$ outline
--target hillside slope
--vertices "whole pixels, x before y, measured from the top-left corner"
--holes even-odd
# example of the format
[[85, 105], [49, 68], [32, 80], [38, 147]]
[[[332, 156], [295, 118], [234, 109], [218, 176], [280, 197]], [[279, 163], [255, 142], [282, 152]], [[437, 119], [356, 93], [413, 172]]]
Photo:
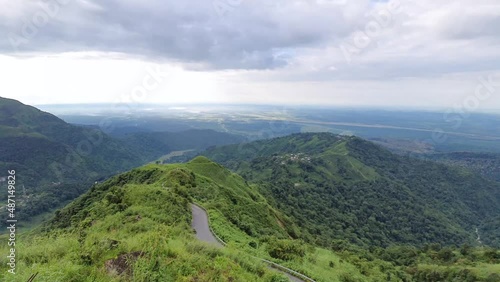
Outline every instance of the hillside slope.
[[[156, 132], [132, 134], [122, 138], [116, 138], [103, 133], [98, 126], [76, 126], [67, 123], [52, 114], [41, 111], [34, 107], [23, 104], [17, 101], [0, 97], [0, 186], [8, 170], [17, 170], [17, 199], [18, 217], [24, 225], [31, 224], [28, 220], [32, 220], [34, 224], [39, 221], [38, 215], [57, 208], [80, 195], [94, 182], [152, 161], [173, 151], [184, 150], [188, 151], [186, 155], [175, 157], [184, 159], [210, 146], [236, 143], [243, 140], [240, 136], [208, 130], [192, 130], [172, 133], [168, 132]], [[0, 201], [6, 201], [7, 193], [0, 194]], [[2, 210], [0, 216], [4, 215]]]
[[[130, 281], [158, 282], [171, 281], [247, 281], [286, 282], [286, 277], [266, 267], [257, 257], [274, 261], [307, 275], [319, 282], [437, 281], [495, 281], [498, 268], [495, 264], [500, 262], [500, 253], [494, 250], [480, 250], [465, 248], [457, 255], [454, 250], [432, 247], [422, 251], [410, 246], [386, 249], [374, 248], [369, 250], [346, 248], [335, 251], [320, 248], [293, 238], [301, 236], [300, 231], [285, 214], [270, 206], [255, 186], [250, 186], [239, 176], [204, 157], [198, 157], [187, 163], [163, 165], [151, 164], [113, 177], [102, 183], [94, 185], [83, 195], [56, 213], [53, 219], [38, 228], [16, 236], [16, 276], [8, 273], [7, 256], [0, 256], [0, 281], [26, 281], [30, 275], [38, 273], [36, 280], [42, 282], [65, 281], [81, 282]], [[193, 202], [207, 208], [212, 229], [229, 244], [222, 250], [198, 241], [191, 227], [192, 215], [190, 207]], [[1, 244], [0, 252], [8, 254], [10, 250], [8, 244]], [[0, 241], [7, 241], [8, 235], [0, 235]]]
[[[17, 272], [13, 276], [6, 271], [7, 257], [0, 258], [0, 281], [26, 281], [32, 274], [37, 273], [37, 281], [159, 281], [257, 281], [284, 282], [288, 280], [285, 276], [268, 268], [264, 263], [233, 246], [248, 243], [238, 241], [242, 234], [251, 238], [267, 237], [278, 238], [289, 238], [285, 226], [287, 219], [268, 205], [263, 197], [238, 176], [205, 158], [199, 157], [186, 164], [164, 165], [151, 164], [114, 177], [101, 184], [94, 185], [89, 191], [64, 208], [56, 212], [54, 218], [39, 228], [18, 237], [16, 248], [23, 251], [16, 254]], [[193, 200], [209, 208], [213, 227], [230, 243], [227, 248], [218, 249], [197, 241], [190, 227], [191, 213], [189, 206]], [[0, 250], [7, 252], [5, 243]]]
[[[101, 184], [95, 185], [85, 194], [58, 212], [52, 220], [18, 240], [16, 246], [18, 250], [17, 263], [18, 273], [14, 276], [4, 271], [7, 260], [3, 255], [0, 277], [9, 281], [26, 281], [31, 274], [38, 273], [36, 281], [142, 281], [146, 282], [185, 281], [286, 281], [282, 275], [269, 269], [259, 261], [247, 256], [243, 256], [231, 249], [220, 250], [197, 241], [191, 229], [190, 189], [205, 191], [207, 195], [206, 203], [210, 202], [211, 192], [218, 194], [220, 198], [233, 197], [233, 193], [244, 192], [238, 196], [245, 199], [255, 194], [236, 176], [227, 175], [227, 183], [235, 185], [230, 187], [219, 181], [207, 178], [203, 174], [218, 168], [199, 160], [185, 165], [148, 165], [114, 177]], [[248, 222], [257, 225], [253, 231], [257, 233], [266, 232], [282, 236], [286, 234], [268, 212], [271, 208], [264, 203], [255, 203], [260, 209], [232, 212], [232, 216], [247, 216]], [[230, 172], [218, 169], [223, 174]], [[228, 204], [222, 199], [220, 204]]]
[[[127, 170], [143, 163], [140, 155], [126, 148], [122, 142], [113, 139], [99, 130], [74, 126], [66, 123], [53, 115], [23, 104], [17, 101], [0, 97], [0, 177], [6, 175], [7, 170], [16, 170], [18, 189], [17, 197], [18, 217], [25, 219], [56, 207], [65, 201], [73, 199], [83, 193], [90, 183], [100, 178], [108, 177], [119, 172]], [[0, 195], [0, 200], [4, 201], [7, 194]]]
[[137, 185], [141, 184], [158, 186], [164, 189], [173, 191], [202, 204], [211, 211], [215, 211], [228, 220], [238, 229], [242, 229], [249, 234], [272, 235], [280, 237], [288, 237], [288, 232], [277, 223], [277, 218], [285, 222], [288, 221], [271, 207], [255, 188], [248, 186], [242, 178], [219, 165], [203, 157], [198, 157], [187, 163], [183, 164], [157, 165], [151, 164], [114, 177], [102, 184], [93, 186], [89, 192], [72, 203], [56, 214], [55, 218], [50, 222], [51, 228], [69, 228], [74, 223], [82, 222], [87, 215], [84, 209], [95, 210], [90, 206], [86, 207], [89, 202], [95, 204], [93, 200], [102, 198], [110, 187], [128, 185]]
[[0, 156], [3, 163], [17, 164], [28, 168], [35, 173], [40, 168], [54, 168], [51, 174], [54, 181], [68, 179], [84, 179], [89, 178], [89, 174], [93, 176], [106, 174], [111, 175], [123, 170], [136, 166], [140, 161], [140, 156], [126, 149], [124, 145], [98, 130], [70, 125], [55, 116], [14, 100], [0, 98], [0, 142], [1, 146]]
[[329, 133], [308, 133], [207, 150], [204, 155], [232, 169], [249, 181], [259, 184], [262, 193], [268, 197], [274, 206], [295, 219], [295, 223], [302, 229], [304, 239], [326, 246], [336, 246], [343, 240], [362, 246], [386, 246], [396, 243], [407, 243], [417, 245], [435, 243], [460, 245], [464, 243], [475, 244], [475, 228], [479, 228], [483, 243], [496, 245], [498, 235], [487, 231], [495, 229], [481, 225], [500, 214], [500, 184], [484, 179], [469, 171], [431, 162], [405, 158], [391, 153], [372, 143], [356, 137], [337, 136]]
[[199, 151], [204, 150], [211, 146], [216, 146], [240, 143], [246, 140], [242, 136], [211, 130], [185, 130], [187, 131], [173, 132], [144, 132], [127, 134], [120, 138], [122, 141], [135, 151], [140, 153], [146, 159], [151, 160], [159, 158], [167, 152], [190, 150], [195, 151], [194, 154]]
[[459, 152], [454, 152], [452, 153], [446, 153], [425, 155], [423, 156], [443, 163], [455, 166], [466, 168], [471, 170], [481, 175], [486, 178], [496, 181], [500, 182], [500, 154], [490, 153]]

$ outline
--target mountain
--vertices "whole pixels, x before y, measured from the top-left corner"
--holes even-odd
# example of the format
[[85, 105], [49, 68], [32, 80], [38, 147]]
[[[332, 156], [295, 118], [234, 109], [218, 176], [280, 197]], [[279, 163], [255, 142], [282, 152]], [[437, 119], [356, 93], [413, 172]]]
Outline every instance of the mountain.
[[[100, 130], [75, 126], [66, 123], [55, 116], [11, 99], [0, 98], [0, 176], [5, 176], [8, 170], [17, 170], [17, 200], [18, 216], [25, 219], [51, 209], [82, 194], [91, 183], [99, 178], [108, 177], [119, 172], [127, 170], [143, 163], [140, 155], [127, 148], [123, 143], [108, 136]], [[4, 201], [7, 194], [0, 195], [0, 200]]]
[[[155, 185], [167, 190], [173, 189], [177, 193], [189, 198], [187, 194], [194, 200], [203, 204], [209, 209], [213, 208], [229, 219], [232, 224], [249, 234], [272, 235], [285, 238], [290, 236], [286, 228], [277, 223], [290, 221], [283, 217], [269, 205], [263, 196], [258, 193], [256, 189], [249, 186], [242, 178], [219, 165], [203, 157], [198, 157], [185, 164], [157, 165], [151, 164], [114, 177], [102, 184], [94, 185], [90, 191], [57, 213], [55, 218], [50, 222], [50, 228], [67, 228], [84, 221], [89, 212], [97, 211], [94, 206], [86, 206], [89, 204], [106, 197], [105, 192], [112, 187], [121, 187], [129, 185]], [[150, 197], [153, 193], [148, 193], [143, 197]]]
[[150, 160], [153, 159], [157, 159], [166, 154], [166, 152], [183, 151], [187, 151], [189, 150], [196, 153], [212, 146], [216, 146], [241, 143], [246, 139], [241, 136], [207, 129], [201, 130], [196, 130], [192, 129], [190, 130], [175, 132], [144, 132], [127, 134], [120, 139], [136, 152], [140, 152], [143, 157]]
[[[19, 273], [12, 281], [26, 281], [31, 274], [38, 273], [37, 281], [164, 281], [263, 281], [274, 282], [287, 281], [282, 275], [267, 268], [261, 261], [229, 247], [224, 249], [217, 249], [197, 241], [190, 226], [191, 218], [190, 202], [195, 201], [209, 209], [213, 226], [224, 240], [237, 242], [251, 236], [270, 236], [283, 239], [289, 238], [286, 226], [288, 219], [271, 207], [255, 189], [247, 185], [243, 179], [217, 164], [200, 157], [186, 164], [164, 165], [151, 164], [113, 177], [102, 183], [93, 185], [89, 191], [56, 213], [53, 219], [27, 234], [19, 258]], [[4, 270], [0, 275], [10, 275]]]
[[1, 159], [3, 163], [9, 163], [24, 166], [35, 173], [38, 167], [53, 168], [52, 175], [54, 180], [63, 180], [67, 178], [87, 179], [90, 171], [90, 175], [115, 174], [127, 167], [136, 166], [139, 160], [139, 156], [125, 149], [123, 145], [104, 134], [99, 130], [74, 126], [66, 123], [55, 116], [14, 100], [0, 98], [0, 125]]
[[[137, 281], [152, 282], [175, 281], [246, 281], [285, 282], [289, 279], [265, 265], [259, 258], [281, 264], [321, 282], [430, 281], [496, 281], [500, 252], [492, 249], [479, 249], [465, 246], [458, 250], [432, 245], [423, 249], [407, 246], [365, 249], [348, 246], [342, 249], [326, 249], [299, 239], [302, 231], [286, 214], [270, 205], [257, 186], [250, 185], [240, 176], [204, 157], [197, 157], [186, 164], [151, 164], [114, 176], [104, 182], [94, 185], [83, 195], [55, 213], [53, 218], [39, 227], [16, 236], [17, 262], [15, 276], [7, 272], [9, 257], [0, 256], [0, 281], [27, 281], [31, 275], [37, 274], [36, 281]], [[208, 222], [216, 234], [228, 244], [223, 249], [198, 241], [190, 225], [193, 217], [190, 205], [193, 201], [207, 209], [209, 217]], [[12, 252], [7, 244], [0, 244], [0, 253]], [[7, 241], [9, 235], [0, 235], [0, 239]]]
[[498, 234], [491, 231], [498, 230], [494, 225], [500, 213], [500, 184], [487, 180], [468, 170], [428, 161], [409, 158], [393, 154], [377, 145], [356, 137], [339, 136], [327, 133], [304, 133], [273, 139], [216, 148], [206, 151], [203, 155], [232, 169], [250, 182], [258, 184], [261, 193], [267, 197], [272, 205], [292, 218], [302, 232], [302, 237], [307, 241], [334, 248], [346, 243], [362, 246], [388, 246], [394, 244], [411, 244], [417, 246], [434, 243], [445, 245], [477, 244], [476, 240], [478, 233], [484, 244], [498, 246]]
[[[0, 184], [4, 182], [8, 170], [17, 170], [17, 216], [25, 222], [43, 213], [54, 209], [84, 193], [90, 184], [148, 162], [158, 160], [167, 162], [176, 159], [184, 160], [211, 146], [237, 143], [245, 140], [240, 136], [208, 130], [191, 130], [172, 133], [164, 132], [133, 133], [120, 138], [108, 135], [95, 126], [78, 126], [70, 124], [51, 114], [13, 100], [0, 97]], [[8, 194], [0, 194], [0, 200], [5, 201]]]
[[[213, 145], [238, 141], [238, 137], [208, 131], [188, 132], [178, 139], [170, 133], [153, 133], [144, 136], [130, 135], [123, 139], [110, 137], [96, 128], [71, 125], [52, 115], [13, 100], [0, 98], [0, 167], [1, 171], [16, 169], [16, 217], [23, 223], [33, 216], [58, 207], [80, 195], [63, 208], [54, 212], [50, 220], [29, 231], [16, 229], [16, 276], [7, 272], [11, 258], [0, 256], [0, 281], [27, 281], [31, 275], [37, 274], [36, 281], [256, 281], [283, 282], [287, 279], [261, 262], [259, 258], [275, 262], [311, 277], [317, 281], [499, 281], [500, 252], [482, 245], [498, 246], [499, 215], [498, 202], [498, 184], [484, 179], [466, 169], [397, 156], [363, 139], [327, 134], [300, 134], [269, 140], [219, 147]], [[191, 202], [207, 208], [211, 229], [228, 244], [222, 250], [197, 241], [190, 224], [192, 219]], [[200, 155], [188, 163], [163, 165], [158, 162], [107, 178], [111, 175], [175, 150], [199, 150], [211, 145], [206, 155], [225, 164], [240, 175]], [[0, 253], [12, 254], [12, 246], [0, 243]], [[0, 235], [0, 242], [10, 242], [10, 234]], [[5, 180], [0, 174], [0, 185], [6, 186]], [[461, 244], [460, 248], [444, 246]], [[0, 199], [6, 202], [7, 192]]]

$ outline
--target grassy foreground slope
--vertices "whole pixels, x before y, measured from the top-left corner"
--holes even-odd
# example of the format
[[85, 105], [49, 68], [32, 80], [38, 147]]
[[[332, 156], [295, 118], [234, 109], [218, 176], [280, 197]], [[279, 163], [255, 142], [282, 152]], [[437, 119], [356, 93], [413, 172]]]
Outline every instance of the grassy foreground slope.
[[[240, 199], [248, 197], [263, 198], [253, 191], [245, 191], [248, 187], [236, 176], [229, 175], [225, 181], [232, 185], [233, 191], [219, 189], [220, 184], [215, 180], [194, 172], [189, 167], [206, 174], [214, 172], [196, 160], [186, 165], [150, 165], [116, 176], [101, 184], [95, 185], [85, 194], [61, 210], [56, 212], [56, 216], [42, 227], [18, 237], [16, 248], [18, 252], [17, 274], [12, 276], [5, 269], [7, 261], [5, 255], [0, 259], [1, 267], [0, 277], [2, 281], [26, 281], [31, 274], [39, 272], [36, 281], [190, 281], [287, 281], [281, 275], [271, 271], [256, 259], [242, 255], [229, 248], [220, 250], [196, 241], [190, 226], [191, 217], [189, 189], [201, 190], [194, 195], [201, 201], [206, 195], [207, 203], [217, 192], [217, 197], [230, 198], [239, 194]], [[265, 202], [257, 209], [230, 208], [232, 222], [244, 216], [246, 224], [251, 224], [251, 232], [285, 236], [286, 232], [274, 221], [265, 221], [266, 216], [273, 219], [274, 213]], [[7, 254], [7, 244], [2, 244], [0, 251]], [[222, 213], [226, 212], [225, 207], [220, 207]]]
[[[299, 231], [286, 216], [271, 207], [255, 187], [248, 186], [242, 178], [219, 165], [203, 157], [199, 157], [186, 164], [161, 165], [151, 164], [114, 177], [101, 184], [95, 185], [85, 194], [58, 212], [53, 219], [39, 228], [18, 237], [16, 247], [18, 251], [17, 262], [17, 275], [11, 276], [6, 271], [7, 257], [0, 257], [0, 279], [8, 281], [26, 281], [31, 274], [38, 273], [36, 281], [160, 281], [287, 281], [285, 277], [271, 270], [251, 255], [272, 260], [304, 273], [319, 281], [378, 281], [388, 273], [404, 275], [402, 271], [396, 269], [386, 262], [384, 272], [380, 270], [378, 262], [365, 267], [371, 271], [364, 274], [352, 263], [331, 251], [320, 249], [295, 239]], [[213, 230], [229, 244], [223, 249], [213, 248], [197, 241], [190, 226], [191, 214], [189, 203], [195, 201], [208, 209]], [[7, 244], [1, 244], [0, 253], [8, 253]]]
[[[364, 275], [352, 264], [342, 260], [331, 251], [317, 249], [312, 246], [305, 248], [303, 242], [293, 239], [298, 231], [288, 218], [270, 206], [254, 187], [248, 186], [242, 178], [219, 165], [203, 157], [199, 157], [186, 164], [161, 165], [151, 164], [114, 177], [103, 183], [95, 185], [85, 194], [55, 213], [55, 217], [41, 227], [19, 236], [16, 243], [17, 255], [16, 276], [6, 272], [7, 257], [1, 256], [0, 280], [5, 281], [26, 281], [31, 274], [38, 273], [37, 281], [246, 281], [287, 281], [286, 277], [270, 269], [252, 255], [276, 261], [314, 277], [318, 281], [342, 281], [338, 277], [357, 277], [358, 281], [378, 281]], [[223, 249], [217, 249], [197, 241], [190, 226], [191, 214], [189, 203], [195, 201], [209, 210], [213, 229], [230, 245]], [[0, 253], [8, 253], [8, 246], [2, 243]], [[339, 268], [334, 269], [329, 265], [334, 261]], [[386, 275], [377, 269], [378, 275]], [[2, 241], [8, 238], [4, 235]]]

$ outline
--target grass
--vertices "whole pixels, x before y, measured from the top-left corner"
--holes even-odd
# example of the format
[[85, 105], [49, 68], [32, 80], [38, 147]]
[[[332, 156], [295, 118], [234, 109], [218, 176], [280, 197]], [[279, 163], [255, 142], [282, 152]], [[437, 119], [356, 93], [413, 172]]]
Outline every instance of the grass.
[[[18, 273], [10, 277], [5, 268], [7, 261], [5, 255], [0, 258], [1, 268], [0, 281], [27, 281], [30, 275], [39, 272], [36, 281], [64, 282], [71, 281], [191, 281], [197, 279], [201, 281], [278, 281], [279, 276], [254, 259], [236, 254], [231, 249], [220, 250], [196, 241], [190, 227], [191, 216], [188, 199], [182, 196], [176, 188], [166, 189], [161, 185], [164, 180], [163, 175], [175, 168], [165, 166], [154, 183], [146, 184], [133, 183], [135, 178], [140, 179], [146, 167], [134, 172], [127, 184], [119, 186], [103, 184], [99, 198], [91, 195], [81, 198], [86, 204], [71, 217], [84, 219], [76, 221], [67, 229], [56, 228], [50, 229], [47, 233], [19, 234], [16, 248], [19, 254], [17, 267]], [[131, 254], [135, 252], [142, 254], [131, 262], [130, 270], [134, 275], [121, 274], [106, 265], [124, 254]], [[7, 244], [1, 244], [0, 253], [7, 253]], [[62, 214], [71, 212], [71, 205], [61, 211]], [[3, 235], [2, 242], [7, 238]]]
[[[151, 164], [112, 178], [105, 182], [92, 187], [89, 192], [56, 213], [56, 217], [41, 228], [17, 235], [17, 274], [11, 277], [6, 271], [7, 259], [5, 255], [0, 256], [0, 281], [26, 281], [31, 274], [39, 272], [36, 281], [60, 282], [107, 281], [252, 281], [277, 282], [286, 281], [282, 275], [268, 269], [266, 265], [252, 256], [271, 260], [311, 277], [319, 282], [380, 281], [399, 281], [408, 276], [405, 272], [407, 268], [380, 259], [362, 249], [335, 252], [304, 243], [296, 238], [298, 228], [285, 215], [271, 207], [254, 186], [250, 186], [240, 177], [200, 156], [188, 164], [166, 165]], [[208, 209], [213, 230], [229, 245], [225, 248], [219, 249], [196, 240], [190, 225], [191, 221], [190, 204], [193, 200]], [[471, 265], [426, 263], [422, 261], [415, 265], [416, 271], [437, 270], [442, 272], [451, 267], [460, 271], [466, 268], [483, 280], [500, 271], [499, 265], [485, 262], [475, 262]], [[279, 246], [298, 246], [304, 250], [303, 254], [284, 259], [272, 258], [270, 250], [276, 246], [277, 241]], [[8, 254], [8, 245], [1, 243], [0, 254]], [[1, 242], [6, 242], [6, 235], [1, 235]]]

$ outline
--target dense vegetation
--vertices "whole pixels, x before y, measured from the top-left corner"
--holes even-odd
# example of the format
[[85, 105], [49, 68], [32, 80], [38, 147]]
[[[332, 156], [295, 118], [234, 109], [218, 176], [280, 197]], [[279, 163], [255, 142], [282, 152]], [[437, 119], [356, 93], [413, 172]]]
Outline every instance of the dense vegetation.
[[[17, 170], [17, 216], [24, 226], [31, 220], [35, 225], [39, 220], [39, 215], [60, 207], [85, 192], [91, 184], [132, 168], [154, 160], [172, 151], [193, 149], [192, 154], [213, 145], [229, 144], [241, 141], [241, 137], [209, 130], [193, 130], [174, 133], [162, 132], [130, 134], [122, 139], [111, 137], [96, 128], [71, 125], [52, 115], [17, 101], [0, 97], [0, 185], [8, 170]], [[5, 202], [7, 193], [1, 193], [0, 201]], [[1, 210], [0, 217], [5, 218], [5, 210]], [[3, 221], [0, 225], [5, 226]]]
[[429, 159], [436, 160], [447, 164], [461, 167], [469, 169], [487, 178], [500, 182], [500, 155], [492, 153], [484, 153], [462, 152], [454, 152], [452, 153], [444, 153], [438, 154], [426, 155]]
[[[183, 166], [155, 166], [151, 165], [112, 178], [104, 183], [95, 185], [85, 194], [63, 209], [57, 212], [55, 218], [40, 228], [22, 236], [16, 245], [19, 252], [17, 269], [18, 273], [14, 276], [5, 271], [7, 257], [2, 256], [0, 277], [2, 281], [26, 281], [31, 274], [39, 272], [36, 281], [157, 281], [285, 281], [280, 274], [270, 271], [259, 261], [247, 256], [243, 256], [231, 249], [220, 250], [196, 241], [190, 228], [191, 212], [189, 207], [190, 197], [186, 192], [189, 187], [209, 188], [218, 184], [194, 173]], [[6, 252], [6, 245], [2, 244], [1, 249], [2, 253]]]
[[249, 181], [259, 184], [262, 193], [268, 196], [274, 206], [292, 218], [302, 231], [305, 240], [331, 248], [336, 240], [346, 240], [350, 243], [366, 247], [375, 245], [384, 247], [394, 244], [412, 244], [420, 247], [427, 243], [438, 243], [446, 245], [476, 244], [475, 228], [479, 228], [482, 243], [497, 246], [498, 233], [493, 232], [494, 227], [484, 225], [500, 213], [500, 185], [484, 179], [468, 171], [431, 162], [397, 156], [371, 143], [355, 137], [345, 137], [324, 133], [298, 134], [286, 137], [218, 148], [208, 151], [203, 154], [233, 169]]
[[[172, 151], [194, 149], [190, 154], [209, 146], [240, 142], [241, 137], [212, 131], [190, 131], [178, 133], [141, 133], [113, 138], [96, 129], [72, 126], [53, 116], [12, 100], [0, 98], [0, 170], [16, 169], [18, 177], [18, 217], [25, 218], [53, 208], [84, 194], [54, 214], [53, 218], [40, 227], [18, 237], [17, 276], [10, 276], [6, 271], [7, 256], [0, 256], [0, 281], [26, 281], [31, 274], [39, 272], [37, 281], [286, 281], [285, 277], [269, 269], [255, 257], [265, 258], [284, 265], [320, 281], [500, 281], [500, 252], [492, 247], [500, 247], [500, 187], [498, 182], [483, 179], [470, 171], [488, 172], [481, 161], [470, 161], [470, 155], [453, 156], [452, 166], [398, 156], [362, 139], [322, 133], [301, 134], [243, 144], [212, 148], [204, 154], [236, 171], [238, 175], [202, 156], [184, 164], [160, 165], [161, 161], [113, 177], [102, 183], [90, 183]], [[196, 241], [190, 226], [192, 201], [208, 209], [212, 229], [229, 245], [221, 250]], [[90, 143], [91, 153], [86, 153], [81, 141]], [[0, 253], [8, 253], [7, 244], [1, 244]], [[0, 235], [0, 241], [6, 242], [6, 235]]]
[[[266, 281], [278, 282], [286, 281], [285, 277], [271, 270], [253, 256], [269, 259], [301, 272], [320, 282], [383, 281], [496, 281], [500, 253], [494, 249], [476, 248], [465, 245], [458, 249], [444, 248], [434, 243], [418, 249], [410, 246], [395, 246], [384, 249], [378, 247], [362, 248], [337, 239], [328, 250], [300, 240], [301, 231], [286, 215], [269, 205], [256, 186], [250, 186], [239, 176], [203, 157], [199, 157], [186, 164], [157, 165], [151, 164], [111, 178], [100, 184], [93, 185], [89, 191], [56, 213], [53, 219], [36, 229], [18, 237], [16, 247], [19, 251], [17, 261], [18, 274], [11, 276], [5, 270], [7, 257], [0, 257], [0, 279], [11, 281], [26, 281], [31, 274], [39, 272], [36, 281]], [[190, 226], [191, 216], [189, 202], [196, 202], [208, 209], [212, 226], [216, 233], [229, 244], [225, 249], [217, 249], [199, 242], [194, 237]], [[0, 253], [6, 253], [8, 246], [2, 243]]]
[[244, 138], [240, 136], [211, 130], [185, 130], [187, 131], [173, 132], [149, 132], [131, 133], [121, 137], [124, 143], [125, 143], [136, 152], [140, 152], [143, 157], [148, 160], [157, 159], [168, 152], [190, 150], [197, 152], [199, 151], [215, 145], [224, 145], [240, 143], [244, 141]]
[[[140, 155], [126, 148], [122, 143], [111, 138], [98, 130], [70, 125], [56, 117], [32, 107], [24, 105], [14, 100], [0, 98], [0, 177], [6, 175], [7, 170], [17, 170], [17, 216], [25, 222], [29, 218], [54, 208], [80, 195], [97, 179], [110, 176], [138, 165], [142, 162]], [[4, 201], [7, 193], [0, 194], [0, 200]]]

